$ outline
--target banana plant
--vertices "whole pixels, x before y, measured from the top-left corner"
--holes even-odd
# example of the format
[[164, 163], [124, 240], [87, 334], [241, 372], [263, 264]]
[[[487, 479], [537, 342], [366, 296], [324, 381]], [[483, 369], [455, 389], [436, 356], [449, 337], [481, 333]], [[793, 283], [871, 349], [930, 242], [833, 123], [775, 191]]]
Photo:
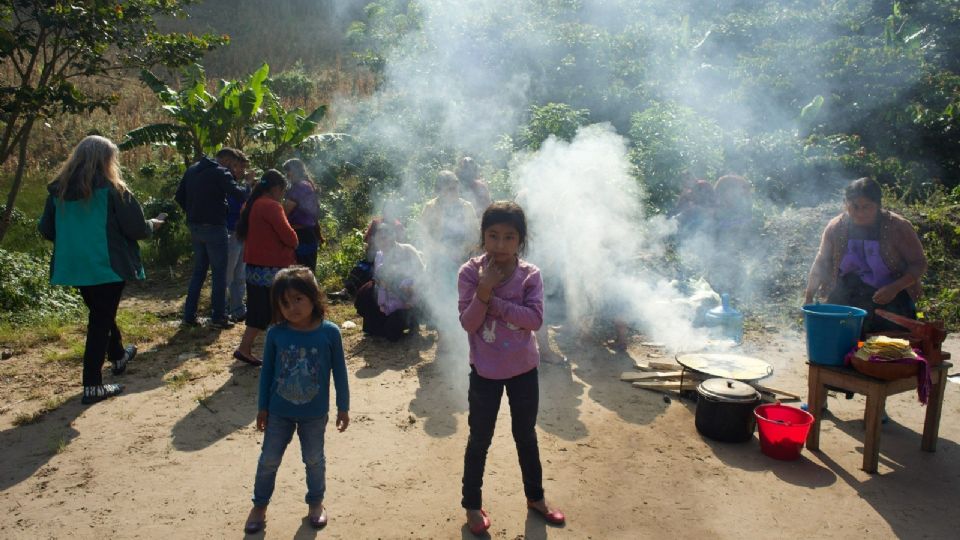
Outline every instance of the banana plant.
[[157, 76], [147, 70], [141, 71], [141, 79], [155, 94], [162, 105], [162, 109], [172, 117], [172, 121], [147, 125], [129, 131], [119, 147], [123, 150], [150, 144], [174, 147], [188, 165], [202, 155], [215, 153], [228, 141], [237, 148], [242, 148], [246, 141], [246, 129], [252, 124], [269, 92], [265, 83], [269, 73], [269, 66], [264, 64], [244, 81], [220, 81], [215, 95], [207, 91], [207, 81], [202, 65], [193, 65], [186, 73], [186, 84], [178, 91], [171, 88]]
[[327, 110], [326, 106], [320, 106], [308, 114], [301, 106], [291, 110], [286, 110], [278, 98], [270, 91], [264, 96], [262, 121], [253, 125], [249, 131], [252, 137], [265, 145], [265, 149], [259, 156], [260, 165], [266, 168], [277, 168], [282, 158], [296, 148], [340, 140], [348, 135], [341, 133], [332, 133], [314, 134], [321, 120], [325, 117]]

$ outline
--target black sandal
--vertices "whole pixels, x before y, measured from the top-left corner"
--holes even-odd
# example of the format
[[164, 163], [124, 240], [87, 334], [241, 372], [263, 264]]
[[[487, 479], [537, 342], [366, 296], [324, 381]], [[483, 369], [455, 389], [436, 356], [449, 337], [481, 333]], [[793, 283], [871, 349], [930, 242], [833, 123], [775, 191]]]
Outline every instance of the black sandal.
[[105, 384], [107, 385], [89, 386], [85, 386], [83, 390], [83, 395], [81, 399], [81, 404], [93, 404], [118, 395], [123, 392], [124, 386], [117, 384]]
[[137, 353], [137, 348], [135, 345], [131, 345], [126, 348], [124, 354], [120, 359], [113, 363], [112, 371], [113, 375], [120, 375], [124, 373], [129, 362], [133, 360]]

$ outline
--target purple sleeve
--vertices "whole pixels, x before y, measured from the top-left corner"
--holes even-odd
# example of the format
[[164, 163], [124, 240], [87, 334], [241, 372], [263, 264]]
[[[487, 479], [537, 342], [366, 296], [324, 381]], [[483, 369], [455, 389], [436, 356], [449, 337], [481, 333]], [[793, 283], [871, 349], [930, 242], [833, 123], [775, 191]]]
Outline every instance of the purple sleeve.
[[[543, 322], [543, 284], [539, 270], [535, 269], [523, 280], [523, 304], [519, 305], [493, 296], [490, 299], [491, 311], [499, 318], [518, 327], [533, 331], [539, 330]], [[477, 327], [483, 322], [482, 318]]]
[[479, 329], [485, 320], [488, 306], [476, 297], [476, 291], [479, 280], [479, 274], [473, 261], [469, 261], [460, 268], [458, 279], [459, 300], [458, 305], [461, 325], [468, 333], [472, 333]]

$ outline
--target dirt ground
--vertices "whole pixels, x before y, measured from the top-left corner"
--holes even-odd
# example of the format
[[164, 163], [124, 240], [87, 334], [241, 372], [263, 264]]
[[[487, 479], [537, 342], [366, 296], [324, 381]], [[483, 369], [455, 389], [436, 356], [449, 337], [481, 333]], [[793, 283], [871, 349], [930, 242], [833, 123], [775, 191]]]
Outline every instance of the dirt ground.
[[[568, 358], [568, 364], [541, 367], [540, 444], [548, 499], [567, 513], [567, 526], [554, 528], [526, 510], [505, 404], [487, 464], [484, 504], [492, 520], [491, 537], [514, 539], [718, 538], [797, 537], [838, 538], [949, 538], [960, 526], [956, 503], [960, 494], [960, 387], [948, 382], [937, 452], [919, 450], [924, 410], [912, 392], [888, 400], [891, 422], [883, 427], [879, 473], [862, 473], [863, 398], [830, 400], [818, 454], [805, 450], [797, 462], [780, 462], [761, 454], [757, 438], [740, 445], [707, 441], [694, 430], [694, 404], [634, 388], [618, 379], [635, 361], [658, 353], [637, 336], [625, 354], [559, 329], [551, 330], [553, 346]], [[204, 329], [179, 331], [139, 343], [141, 353], [122, 378], [128, 389], [122, 396], [87, 408], [78, 402], [79, 365], [47, 377], [48, 366], [35, 351], [25, 351], [1, 362], [0, 388], [0, 538], [241, 538], [262, 436], [255, 429], [257, 370], [229, 358], [243, 329], [219, 332]], [[330, 427], [326, 437], [329, 526], [316, 533], [305, 520], [304, 483], [296, 439], [288, 450], [268, 516], [265, 538], [470, 538], [459, 504], [463, 451], [466, 439], [466, 359], [437, 355], [437, 334], [429, 331], [398, 345], [365, 338], [356, 330], [344, 331], [352, 395], [351, 426], [343, 434]], [[776, 372], [764, 384], [806, 396], [803, 336], [769, 328], [749, 333], [742, 352], [773, 363]], [[43, 391], [68, 394], [70, 398], [31, 424], [13, 420], [43, 405]], [[158, 309], [175, 325], [175, 299], [144, 301], [135, 295], [123, 303], [126, 309]], [[944, 347], [960, 359], [960, 339], [951, 338]]]

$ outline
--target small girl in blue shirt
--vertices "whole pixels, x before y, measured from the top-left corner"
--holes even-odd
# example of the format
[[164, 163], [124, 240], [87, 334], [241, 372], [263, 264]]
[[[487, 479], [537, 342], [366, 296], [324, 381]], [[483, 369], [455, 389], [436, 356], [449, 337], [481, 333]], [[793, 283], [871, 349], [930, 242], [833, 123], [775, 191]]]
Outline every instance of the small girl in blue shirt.
[[277, 471], [285, 450], [296, 430], [299, 436], [306, 472], [308, 515], [311, 526], [319, 529], [327, 524], [327, 515], [323, 503], [325, 488], [324, 432], [328, 420], [330, 379], [332, 374], [335, 388], [337, 409], [336, 426], [341, 433], [349, 426], [349, 394], [347, 374], [341, 338], [338, 326], [324, 319], [325, 307], [313, 272], [303, 267], [292, 267], [279, 271], [270, 290], [274, 325], [266, 333], [262, 370], [260, 375], [257, 429], [265, 433], [255, 479], [253, 505], [245, 525], [245, 533], [256, 533], [264, 528], [266, 509], [274, 490]]

